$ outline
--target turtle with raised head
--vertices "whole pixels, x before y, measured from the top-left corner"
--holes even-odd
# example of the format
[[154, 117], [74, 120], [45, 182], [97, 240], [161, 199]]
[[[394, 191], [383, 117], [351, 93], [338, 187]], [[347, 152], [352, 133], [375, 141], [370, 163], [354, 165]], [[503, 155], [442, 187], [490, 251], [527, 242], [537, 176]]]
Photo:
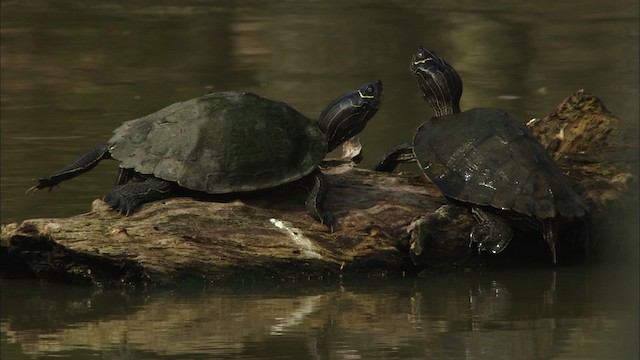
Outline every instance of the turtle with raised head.
[[331, 214], [322, 207], [328, 185], [318, 166], [327, 153], [360, 132], [377, 111], [381, 103], [382, 83], [377, 80], [345, 94], [331, 102], [316, 121], [309, 119], [285, 103], [247, 92], [219, 92], [174, 104], [144, 117], [126, 122], [115, 130], [111, 139], [98, 145], [50, 176], [42, 177], [27, 192], [50, 188], [90, 170], [102, 159], [113, 159], [120, 162], [120, 169], [115, 186], [103, 198], [113, 210], [128, 215], [144, 203], [172, 196], [177, 189], [184, 188], [210, 194], [240, 193], [272, 188], [299, 180], [308, 181], [310, 190], [305, 206], [313, 218], [329, 226], [334, 220]]
[[584, 218], [589, 208], [539, 142], [522, 123], [510, 115], [500, 110], [485, 108], [477, 108], [461, 112], [459, 102], [462, 92], [462, 82], [459, 75], [451, 65], [431, 51], [420, 47], [412, 57], [410, 66], [423, 97], [433, 108], [435, 116], [425, 122], [417, 129], [412, 142], [398, 145], [386, 153], [375, 169], [379, 171], [393, 171], [398, 163], [416, 160], [424, 173], [450, 200], [470, 206], [478, 223], [470, 233], [470, 245], [477, 242], [478, 250], [499, 253], [505, 249], [513, 236], [511, 219], [521, 227], [535, 226], [540, 229], [550, 249], [552, 262], [556, 263], [556, 249], [557, 225], [560, 219]]

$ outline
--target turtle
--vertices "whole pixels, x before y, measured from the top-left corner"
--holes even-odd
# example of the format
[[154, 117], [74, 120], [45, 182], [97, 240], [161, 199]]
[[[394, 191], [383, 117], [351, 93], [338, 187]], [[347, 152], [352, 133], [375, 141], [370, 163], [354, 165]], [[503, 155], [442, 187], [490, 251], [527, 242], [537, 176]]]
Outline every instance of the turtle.
[[335, 219], [331, 213], [322, 208], [328, 184], [318, 166], [327, 153], [360, 132], [380, 108], [382, 97], [382, 81], [376, 80], [346, 93], [329, 103], [317, 120], [310, 119], [285, 103], [250, 92], [215, 92], [186, 101], [175, 103], [147, 116], [125, 122], [113, 131], [113, 136], [106, 142], [99, 144], [51, 175], [38, 178], [36, 184], [28, 189], [27, 193], [54, 186], [93, 169], [102, 159], [112, 159], [120, 162], [116, 184], [104, 197], [104, 201], [114, 210], [126, 216], [134, 212], [141, 204], [173, 196], [177, 190], [184, 189], [210, 194], [244, 193], [273, 188], [300, 180], [308, 184], [309, 194], [306, 200], [306, 208], [313, 218], [330, 227]]
[[373, 168], [378, 171], [392, 172], [399, 163], [416, 161], [424, 174], [451, 202], [468, 206], [477, 222], [471, 230], [469, 247], [476, 243], [478, 252], [500, 253], [508, 246], [513, 236], [513, 225], [520, 229], [540, 229], [549, 247], [552, 262], [557, 263], [556, 240], [559, 225], [564, 221], [583, 219], [589, 209], [584, 201], [541, 144], [523, 123], [501, 109], [477, 108], [461, 112], [459, 103], [463, 88], [460, 76], [452, 66], [433, 52], [420, 47], [412, 57], [410, 67], [423, 97], [433, 108], [435, 116], [421, 124], [414, 135], [412, 143], [405, 143], [394, 147], [384, 154], [381, 161]]

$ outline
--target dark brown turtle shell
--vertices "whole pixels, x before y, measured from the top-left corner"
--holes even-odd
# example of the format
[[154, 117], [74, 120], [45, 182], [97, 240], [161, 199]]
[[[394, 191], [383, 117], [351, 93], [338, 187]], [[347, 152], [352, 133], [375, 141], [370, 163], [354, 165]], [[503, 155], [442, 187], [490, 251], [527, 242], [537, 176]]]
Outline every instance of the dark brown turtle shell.
[[177, 182], [181, 187], [213, 194], [251, 191], [273, 187], [300, 179], [314, 170], [327, 153], [327, 139], [317, 124], [286, 104], [251, 93], [220, 92], [210, 94], [191, 100], [174, 104], [147, 116], [126, 122], [114, 131], [114, 135], [109, 141], [112, 145], [110, 152], [113, 158], [120, 161], [123, 168], [133, 169], [139, 173], [153, 175], [162, 179]]
[[558, 215], [569, 218], [584, 216], [587, 207], [546, 151], [525, 126], [505, 112], [486, 108], [479, 108], [460, 113], [432, 118], [421, 125], [414, 137], [414, 152], [420, 166], [431, 181], [448, 197], [463, 202], [515, 212], [540, 219], [554, 218]]

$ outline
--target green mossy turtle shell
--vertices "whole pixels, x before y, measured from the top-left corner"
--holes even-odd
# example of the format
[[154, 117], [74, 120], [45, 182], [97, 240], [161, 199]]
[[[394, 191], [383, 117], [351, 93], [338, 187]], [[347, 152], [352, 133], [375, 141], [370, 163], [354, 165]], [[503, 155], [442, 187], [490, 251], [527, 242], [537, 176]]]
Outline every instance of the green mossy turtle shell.
[[141, 174], [152, 174], [159, 178], [176, 182], [184, 188], [216, 194], [251, 191], [273, 187], [297, 180], [312, 172], [328, 152], [325, 134], [317, 127], [317, 122], [309, 119], [286, 104], [250, 93], [221, 92], [174, 104], [147, 116], [126, 122], [114, 131], [114, 136], [110, 139], [112, 156], [121, 162], [121, 167], [134, 169]]

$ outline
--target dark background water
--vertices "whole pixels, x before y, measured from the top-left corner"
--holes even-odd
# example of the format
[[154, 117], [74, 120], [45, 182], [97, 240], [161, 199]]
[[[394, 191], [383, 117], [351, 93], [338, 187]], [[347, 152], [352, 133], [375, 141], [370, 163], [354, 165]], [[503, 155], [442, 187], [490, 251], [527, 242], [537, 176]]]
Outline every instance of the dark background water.
[[[102, 196], [114, 183], [117, 164], [111, 161], [49, 193], [23, 194], [35, 178], [52, 172], [94, 144], [109, 139], [111, 131], [125, 121], [210, 91], [249, 90], [284, 101], [314, 118], [331, 99], [363, 83], [380, 77], [386, 90], [383, 107], [361, 135], [366, 157], [361, 166], [370, 167], [388, 147], [408, 139], [420, 122], [433, 114], [418, 92], [408, 70], [409, 58], [419, 44], [434, 50], [458, 69], [464, 81], [463, 108], [481, 106], [502, 108], [524, 121], [550, 113], [560, 101], [580, 88], [599, 96], [617, 117], [638, 128], [638, 2], [634, 0], [596, 1], [461, 1], [217, 1], [6, 1], [1, 2], [0, 191], [0, 220], [4, 224], [29, 218], [68, 216], [88, 211], [92, 201]], [[28, 281], [2, 281], [1, 358], [65, 357], [82, 359], [227, 358], [404, 359], [429, 358], [638, 358], [637, 255], [620, 267], [516, 271], [416, 280], [365, 280], [341, 284], [244, 284], [214, 289], [136, 294], [102, 291]], [[627, 237], [631, 252], [637, 252], [637, 214], [626, 214], [634, 226], [620, 222], [622, 231], [606, 235]]]
[[447, 275], [429, 279], [353, 279], [338, 283], [256, 283], [149, 293], [101, 291], [64, 285], [2, 280], [2, 305], [0, 327], [2, 359], [48, 358], [53, 357], [75, 359], [551, 359], [636, 359], [638, 354], [637, 333], [638, 312], [630, 310], [636, 305], [617, 281], [613, 285], [610, 278], [625, 275], [618, 270], [559, 269], [555, 271], [538, 269], [488, 273]]
[[465, 85], [462, 108], [482, 106], [502, 108], [524, 121], [550, 113], [561, 100], [581, 88], [602, 98], [615, 115], [636, 125], [638, 121], [638, 1], [616, 0], [603, 7], [598, 0], [576, 2], [556, 1], [524, 3], [512, 1], [475, 2], [419, 1], [299, 1], [268, 3], [257, 1], [162, 1], [158, 2], [2, 1], [1, 156], [1, 223], [36, 217], [67, 216], [87, 211], [93, 199], [101, 197], [114, 182], [117, 165], [111, 161], [47, 194], [23, 195], [35, 177], [47, 175], [97, 143], [109, 139], [112, 130], [127, 120], [149, 114], [167, 105], [212, 91], [247, 90], [285, 101], [310, 117], [316, 117], [330, 100], [360, 84], [380, 77], [385, 85], [385, 101], [382, 108], [360, 136], [365, 150], [364, 166], [371, 166], [389, 146], [408, 140], [419, 123], [433, 114], [421, 97], [407, 67], [410, 57], [420, 43], [446, 58], [459, 70]]

